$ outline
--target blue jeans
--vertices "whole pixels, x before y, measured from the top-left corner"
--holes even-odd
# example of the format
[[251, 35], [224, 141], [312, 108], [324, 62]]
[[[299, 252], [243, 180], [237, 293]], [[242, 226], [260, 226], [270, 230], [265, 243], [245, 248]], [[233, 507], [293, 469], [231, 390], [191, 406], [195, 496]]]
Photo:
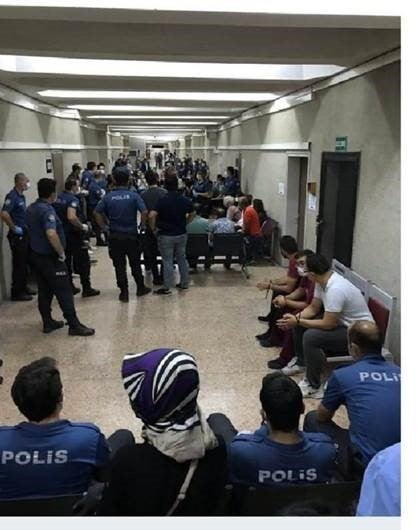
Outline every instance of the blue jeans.
[[163, 266], [164, 288], [169, 290], [173, 285], [173, 268], [174, 256], [176, 259], [180, 274], [180, 282], [182, 287], [188, 287], [189, 282], [188, 263], [186, 257], [187, 233], [175, 236], [159, 235], [158, 238], [158, 242], [159, 250], [162, 256]]

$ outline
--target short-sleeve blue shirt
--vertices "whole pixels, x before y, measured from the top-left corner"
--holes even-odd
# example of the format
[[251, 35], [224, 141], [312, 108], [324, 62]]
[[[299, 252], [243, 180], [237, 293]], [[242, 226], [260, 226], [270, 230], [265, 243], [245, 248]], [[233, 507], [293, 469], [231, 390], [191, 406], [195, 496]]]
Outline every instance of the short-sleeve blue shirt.
[[230, 479], [233, 483], [251, 486], [272, 486], [279, 487], [285, 484], [324, 483], [329, 482], [333, 475], [336, 464], [337, 449], [330, 437], [322, 433], [312, 433], [300, 432], [301, 441], [296, 444], [282, 444], [271, 440], [268, 436], [268, 430], [265, 425], [252, 434], [238, 434], [231, 443], [228, 449], [228, 458]]
[[329, 379], [322, 403], [325, 408], [331, 411], [336, 411], [341, 404], [346, 406], [350, 422], [349, 432], [352, 443], [361, 453], [363, 461], [366, 465], [376, 453], [385, 448], [400, 441], [401, 434], [400, 419], [401, 394], [400, 383], [401, 374], [398, 366], [377, 355], [366, 356], [349, 366], [337, 368]]
[[67, 212], [68, 208], [72, 208], [76, 210], [76, 215], [80, 220], [82, 216], [80, 201], [76, 195], [68, 191], [64, 191], [59, 194], [55, 203], [52, 204], [57, 213], [63, 225], [64, 230], [66, 234], [72, 232], [76, 230], [74, 226], [69, 222], [67, 216]]
[[194, 210], [193, 205], [191, 200], [181, 195], [177, 192], [169, 192], [158, 201], [154, 209], [158, 212], [157, 222], [157, 226], [160, 235], [174, 236], [181, 235], [186, 233], [186, 216]]
[[14, 224], [22, 228], [25, 228], [26, 203], [26, 199], [24, 195], [17, 192], [18, 191], [14, 188], [6, 195], [2, 210], [2, 211], [6, 211], [12, 219]]
[[92, 180], [91, 180], [88, 186], [89, 195], [88, 196], [88, 203], [91, 207], [95, 208], [104, 195], [104, 189], [100, 186], [99, 182], [94, 179]]
[[65, 249], [66, 241], [63, 225], [53, 206], [42, 199], [38, 199], [28, 207], [26, 214], [26, 223], [28, 228], [30, 247], [34, 252], [45, 255], [55, 255], [56, 253], [54, 249], [51, 245], [47, 237], [46, 232], [49, 228], [56, 230], [62, 245]]
[[143, 200], [137, 192], [131, 191], [126, 188], [117, 188], [106, 195], [98, 204], [95, 209], [96, 212], [103, 214], [108, 218], [111, 232], [137, 234], [138, 230], [137, 213], [146, 211], [146, 207]]
[[89, 423], [74, 423], [67, 420], [62, 420], [48, 424], [36, 424], [24, 422], [12, 427], [4, 426], [0, 428], [0, 500], [31, 498], [42, 498], [78, 494], [87, 490], [94, 469], [103, 467], [108, 464], [110, 452], [107, 441], [96, 425]]
[[81, 177], [81, 184], [83, 188], [88, 189], [89, 185], [92, 180], [94, 180], [94, 175], [92, 171], [90, 170], [85, 169], [82, 174]]

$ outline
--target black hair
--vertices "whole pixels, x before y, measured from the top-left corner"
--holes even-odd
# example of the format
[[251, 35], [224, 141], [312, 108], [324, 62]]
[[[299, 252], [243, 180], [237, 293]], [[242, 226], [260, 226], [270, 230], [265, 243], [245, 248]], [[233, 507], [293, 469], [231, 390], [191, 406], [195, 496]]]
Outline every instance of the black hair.
[[44, 357], [21, 368], [18, 373], [13, 383], [11, 390], [11, 395], [14, 402], [22, 414], [30, 421], [39, 422], [52, 415], [55, 411], [57, 407], [62, 401], [62, 384], [59, 372], [57, 368], [55, 359], [48, 357]]
[[72, 166], [72, 172], [75, 172], [77, 170], [81, 170], [81, 168], [80, 164], [76, 163], [75, 162]]
[[67, 191], [71, 191], [74, 186], [78, 184], [79, 180], [78, 178], [71, 176], [67, 178], [65, 182], [65, 190]]
[[121, 167], [118, 167], [113, 170], [112, 174], [116, 185], [119, 186], [125, 186], [128, 184], [129, 180], [129, 172], [125, 169]]
[[253, 200], [253, 206], [257, 213], [261, 213], [265, 212], [265, 210], [263, 202], [261, 199], [256, 198], [254, 199]]
[[326, 273], [330, 270], [330, 264], [324, 256], [320, 254], [313, 254], [308, 256], [306, 262], [306, 267], [309, 273], [310, 272], [318, 275], [322, 275]]
[[39, 198], [44, 199], [48, 199], [56, 190], [56, 181], [52, 179], [48, 178], [42, 178], [38, 181], [37, 186]]
[[147, 183], [149, 186], [154, 185], [156, 185], [158, 182], [158, 176], [156, 172], [150, 169], [145, 172], [145, 179]]
[[304, 410], [302, 393], [300, 388], [294, 380], [279, 372], [267, 374], [263, 379], [260, 394], [260, 399], [262, 407], [267, 417], [272, 429], [285, 432], [290, 432], [298, 429], [299, 419]]
[[311, 250], [309, 249], [305, 249], [301, 251], [299, 251], [296, 255], [296, 259], [299, 259], [306, 256], [307, 257], [314, 254], [315, 253]]
[[288, 254], [294, 254], [299, 251], [298, 250], [298, 246], [296, 241], [295, 238], [289, 235], [285, 235], [280, 238], [280, 246], [281, 250], [283, 250]]
[[178, 187], [178, 179], [176, 173], [171, 173], [173, 174], [167, 174], [165, 177], [164, 184], [165, 188], [169, 191], [177, 191]]
[[381, 355], [383, 343], [383, 336], [377, 325], [372, 323], [367, 330], [363, 325], [364, 321], [357, 321], [348, 329], [348, 334], [349, 342], [357, 345], [363, 354], [374, 354]]
[[234, 167], [232, 166], [228, 166], [227, 169], [227, 173], [230, 173], [232, 175], [236, 174], [235, 173]]
[[93, 170], [96, 166], [97, 165], [96, 162], [92, 161], [91, 161], [87, 163], [87, 170]]
[[99, 162], [97, 166], [97, 167], [101, 166], [105, 167], [105, 164], [103, 162]]

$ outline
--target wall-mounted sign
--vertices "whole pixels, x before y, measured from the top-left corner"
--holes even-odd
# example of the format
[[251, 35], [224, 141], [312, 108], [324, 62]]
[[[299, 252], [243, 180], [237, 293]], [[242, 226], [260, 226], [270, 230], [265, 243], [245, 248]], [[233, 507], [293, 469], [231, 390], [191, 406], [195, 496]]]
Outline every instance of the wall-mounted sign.
[[278, 194], [283, 195], [284, 197], [285, 193], [285, 184], [283, 182], [279, 182], [278, 185]]
[[342, 152], [348, 151], [347, 150], [347, 144], [348, 142], [347, 137], [336, 137], [335, 142], [335, 151]]
[[46, 161], [46, 172], [47, 174], [52, 173], [53, 168], [52, 167], [52, 160], [51, 158], [47, 158]]

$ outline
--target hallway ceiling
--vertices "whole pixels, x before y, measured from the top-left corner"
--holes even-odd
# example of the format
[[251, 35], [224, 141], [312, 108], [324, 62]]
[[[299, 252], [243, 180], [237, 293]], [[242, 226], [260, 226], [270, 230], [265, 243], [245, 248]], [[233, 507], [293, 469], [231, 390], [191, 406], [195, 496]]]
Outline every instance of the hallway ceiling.
[[[86, 120], [103, 125], [150, 128], [158, 121], [177, 121], [172, 125], [164, 124], [164, 128], [182, 133], [179, 122], [184, 119], [189, 121], [185, 127], [212, 128], [252, 106], [296, 90], [341, 70], [350, 68], [400, 46], [400, 18], [395, 17], [219, 13], [116, 9], [13, 7], [0, 6], [0, 82], [38, 99], [60, 107], [75, 106]], [[162, 124], [156, 124], [156, 131], [161, 132]], [[86, 59], [100, 60], [89, 64]], [[162, 61], [181, 64], [162, 64]], [[136, 61], [149, 61], [143, 65]], [[12, 56], [24, 56], [17, 60]]]

